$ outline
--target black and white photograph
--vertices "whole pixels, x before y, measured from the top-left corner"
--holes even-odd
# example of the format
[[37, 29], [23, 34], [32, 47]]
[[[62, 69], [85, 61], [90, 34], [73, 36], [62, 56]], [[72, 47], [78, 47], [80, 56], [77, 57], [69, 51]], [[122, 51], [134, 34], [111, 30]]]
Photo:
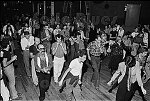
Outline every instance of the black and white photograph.
[[58, 1], [52, 0], [42, 1], [31, 1], [27, 0], [21, 1], [4, 1], [0, 1], [0, 77], [0, 101], [150, 101], [150, 1], [143, 1], [139, 0], [135, 1], [99, 1], [101, 0], [93, 1]]

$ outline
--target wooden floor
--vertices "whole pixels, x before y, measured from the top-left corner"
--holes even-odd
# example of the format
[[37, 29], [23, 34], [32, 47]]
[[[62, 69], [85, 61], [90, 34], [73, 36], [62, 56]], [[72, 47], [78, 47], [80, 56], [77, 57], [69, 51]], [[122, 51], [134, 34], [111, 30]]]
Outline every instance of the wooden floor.
[[[110, 88], [106, 83], [110, 80], [111, 76], [107, 67], [107, 63], [109, 62], [109, 59], [106, 58], [102, 64], [102, 68], [100, 74], [100, 85], [99, 90], [97, 90], [95, 89], [90, 81], [90, 79], [92, 74], [92, 70], [90, 69], [85, 73], [84, 74], [82, 87], [82, 96], [84, 100], [82, 101], [115, 101], [115, 97], [117, 89], [118, 88], [114, 89], [112, 93], [108, 93], [108, 89]], [[22, 93], [23, 100], [21, 101], [38, 101], [39, 91], [38, 87], [37, 87], [33, 84], [31, 79], [30, 79], [25, 76], [17, 76], [16, 81], [17, 92]], [[64, 93], [65, 92], [59, 93], [59, 88], [58, 86], [54, 84], [53, 79], [52, 77], [51, 84], [47, 93], [46, 94], [46, 99], [43, 101], [65, 101], [66, 97], [66, 94]], [[150, 81], [146, 84], [144, 84], [144, 85], [146, 89], [148, 94], [145, 96], [147, 100], [148, 101], [150, 101]], [[137, 91], [135, 95], [132, 100], [133, 101], [142, 101], [140, 96], [139, 95]]]

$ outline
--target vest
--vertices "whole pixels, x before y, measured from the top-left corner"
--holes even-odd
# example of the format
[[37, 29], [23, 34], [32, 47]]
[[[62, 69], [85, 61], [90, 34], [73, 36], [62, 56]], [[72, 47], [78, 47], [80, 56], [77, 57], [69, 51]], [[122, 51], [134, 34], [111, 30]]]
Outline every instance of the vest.
[[[37, 63], [40, 68], [41, 68], [41, 62], [40, 57], [37, 57]], [[48, 66], [48, 58], [47, 53], [45, 53], [46, 62], [47, 68]]]

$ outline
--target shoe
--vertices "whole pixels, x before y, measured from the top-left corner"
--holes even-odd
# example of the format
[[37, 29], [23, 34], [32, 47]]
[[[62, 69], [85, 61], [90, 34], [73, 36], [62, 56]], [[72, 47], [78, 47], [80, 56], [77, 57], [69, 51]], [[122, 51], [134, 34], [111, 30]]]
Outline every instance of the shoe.
[[59, 92], [62, 93], [63, 91], [63, 89], [59, 89]]
[[110, 90], [108, 90], [109, 93], [113, 93], [112, 92], [111, 88]]
[[39, 101], [44, 101], [45, 98], [43, 97], [39, 97]]

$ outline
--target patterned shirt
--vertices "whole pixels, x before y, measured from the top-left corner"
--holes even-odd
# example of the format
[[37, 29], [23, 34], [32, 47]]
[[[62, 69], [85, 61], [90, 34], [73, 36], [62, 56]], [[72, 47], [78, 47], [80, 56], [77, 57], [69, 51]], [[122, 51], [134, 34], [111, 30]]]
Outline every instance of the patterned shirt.
[[46, 60], [47, 59], [42, 60], [43, 59], [39, 59], [41, 60], [41, 70], [42, 69], [47, 67]]
[[111, 50], [111, 55], [123, 55], [123, 47], [117, 43], [115, 43], [110, 47], [112, 51]]
[[65, 40], [69, 40], [70, 36], [69, 30], [65, 30], [63, 29], [60, 34], [63, 35], [64, 39]]
[[90, 42], [87, 48], [88, 49], [90, 50], [90, 54], [94, 56], [100, 56], [103, 52], [104, 54], [105, 49], [104, 44], [101, 42], [99, 46], [98, 46], [96, 41], [92, 41], [91, 44]]

